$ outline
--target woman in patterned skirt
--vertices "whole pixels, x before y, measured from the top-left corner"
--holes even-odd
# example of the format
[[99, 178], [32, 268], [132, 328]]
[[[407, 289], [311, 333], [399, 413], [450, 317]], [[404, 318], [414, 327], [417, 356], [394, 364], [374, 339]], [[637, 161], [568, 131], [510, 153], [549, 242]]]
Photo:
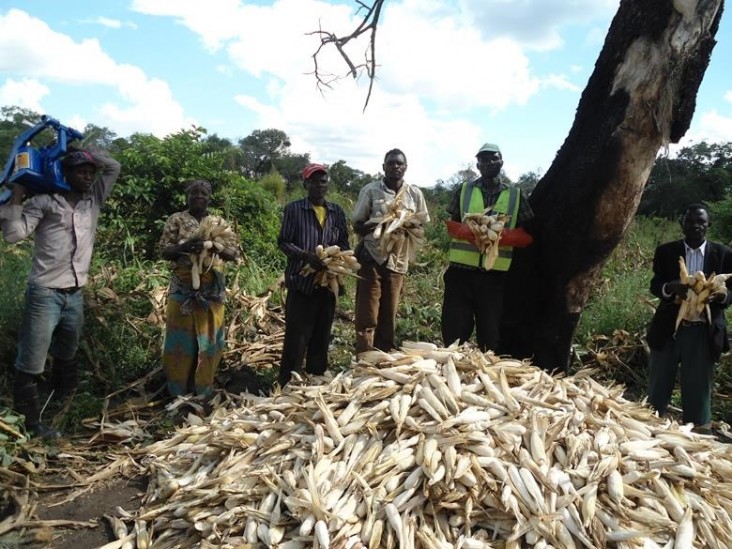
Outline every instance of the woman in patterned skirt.
[[205, 222], [225, 223], [222, 219], [208, 214], [208, 208], [211, 196], [211, 183], [204, 180], [194, 180], [187, 185], [186, 192], [188, 210], [171, 215], [165, 225], [159, 244], [162, 257], [170, 262], [172, 272], [166, 311], [166, 328], [162, 360], [169, 392], [173, 396], [191, 393], [208, 397], [213, 391], [214, 375], [225, 349], [224, 318], [225, 284], [222, 262], [238, 260], [239, 255], [238, 237], [229, 229], [224, 244], [220, 250], [207, 245], [213, 252], [200, 273], [194, 273], [193, 261], [206, 245], [201, 233], [201, 223], [207, 218], [216, 217]]

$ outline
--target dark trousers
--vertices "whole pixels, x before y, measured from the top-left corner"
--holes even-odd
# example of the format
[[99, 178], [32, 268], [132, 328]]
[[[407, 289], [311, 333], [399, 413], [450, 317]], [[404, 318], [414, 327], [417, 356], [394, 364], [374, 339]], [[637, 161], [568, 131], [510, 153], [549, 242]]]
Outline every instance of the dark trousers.
[[292, 372], [300, 372], [305, 359], [305, 372], [321, 376], [328, 368], [328, 350], [332, 325], [334, 318], [336, 297], [331, 291], [325, 288], [317, 288], [310, 296], [293, 289], [287, 291], [285, 318], [286, 323], [284, 341], [279, 373], [279, 380], [280, 386], [284, 386], [292, 378]]
[[[396, 318], [400, 296], [403, 285], [404, 275], [390, 270], [372, 260], [359, 258], [362, 264], [358, 272], [359, 277], [357, 284], [355, 306], [356, 354], [375, 348], [388, 352], [396, 348], [395, 337]], [[363, 253], [362, 257], [369, 254]]]
[[469, 340], [475, 329], [478, 347], [483, 351], [497, 349], [499, 341], [499, 328], [502, 310], [505, 271], [485, 271], [462, 268], [450, 265], [444, 275], [444, 294], [441, 323], [443, 341], [446, 346], [458, 340], [462, 343]]
[[678, 366], [681, 365], [680, 384], [684, 423], [692, 422], [696, 425], [708, 425], [711, 420], [711, 396], [715, 363], [709, 347], [709, 327], [705, 324], [689, 326], [680, 326], [674, 339], [670, 340], [662, 350], [651, 350], [649, 365], [649, 401], [660, 414], [665, 413], [675, 385]]

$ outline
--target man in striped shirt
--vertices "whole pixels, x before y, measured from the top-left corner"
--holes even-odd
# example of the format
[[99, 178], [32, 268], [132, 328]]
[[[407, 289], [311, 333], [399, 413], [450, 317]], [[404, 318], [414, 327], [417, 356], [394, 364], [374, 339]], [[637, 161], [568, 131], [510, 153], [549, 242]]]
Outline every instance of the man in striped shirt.
[[326, 167], [320, 164], [309, 164], [303, 169], [302, 176], [308, 197], [288, 203], [285, 207], [278, 245], [288, 259], [285, 275], [285, 284], [287, 288], [285, 336], [278, 379], [281, 388], [289, 382], [294, 372], [299, 372], [304, 360], [306, 373], [323, 375], [328, 367], [328, 349], [337, 296], [327, 287], [315, 286], [314, 273], [306, 275], [300, 273], [307, 264], [317, 271], [327, 268], [314, 251], [319, 244], [325, 247], [337, 244], [341, 250], [349, 250], [348, 231], [345, 213], [340, 206], [325, 200], [329, 178]]

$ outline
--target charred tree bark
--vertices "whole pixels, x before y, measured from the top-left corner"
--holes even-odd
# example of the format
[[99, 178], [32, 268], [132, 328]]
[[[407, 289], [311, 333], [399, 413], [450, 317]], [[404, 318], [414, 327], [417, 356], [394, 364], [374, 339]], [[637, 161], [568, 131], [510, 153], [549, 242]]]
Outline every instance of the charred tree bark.
[[536, 215], [535, 244], [524, 250], [518, 250], [510, 273], [504, 307], [503, 352], [520, 357], [533, 357], [534, 363], [548, 370], [565, 369], [569, 363], [572, 340], [580, 313], [597, 283], [599, 273], [610, 254], [624, 235], [637, 209], [642, 191], [659, 150], [671, 142], [678, 142], [688, 129], [695, 109], [697, 92], [710, 58], [723, 7], [723, 0], [622, 0], [588, 84], [581, 97], [572, 129], [551, 166], [529, 198]]

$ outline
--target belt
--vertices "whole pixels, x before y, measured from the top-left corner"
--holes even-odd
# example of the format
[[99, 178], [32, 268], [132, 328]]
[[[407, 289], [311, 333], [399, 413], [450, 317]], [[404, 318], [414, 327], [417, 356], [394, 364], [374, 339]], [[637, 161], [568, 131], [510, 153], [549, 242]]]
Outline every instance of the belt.
[[75, 286], [76, 287], [58, 288], [53, 289], [58, 292], [68, 294], [73, 293], [81, 289], [81, 287]]
[[680, 324], [682, 326], [704, 326], [708, 323], [704, 320], [692, 321], [686, 320], [682, 320]]

